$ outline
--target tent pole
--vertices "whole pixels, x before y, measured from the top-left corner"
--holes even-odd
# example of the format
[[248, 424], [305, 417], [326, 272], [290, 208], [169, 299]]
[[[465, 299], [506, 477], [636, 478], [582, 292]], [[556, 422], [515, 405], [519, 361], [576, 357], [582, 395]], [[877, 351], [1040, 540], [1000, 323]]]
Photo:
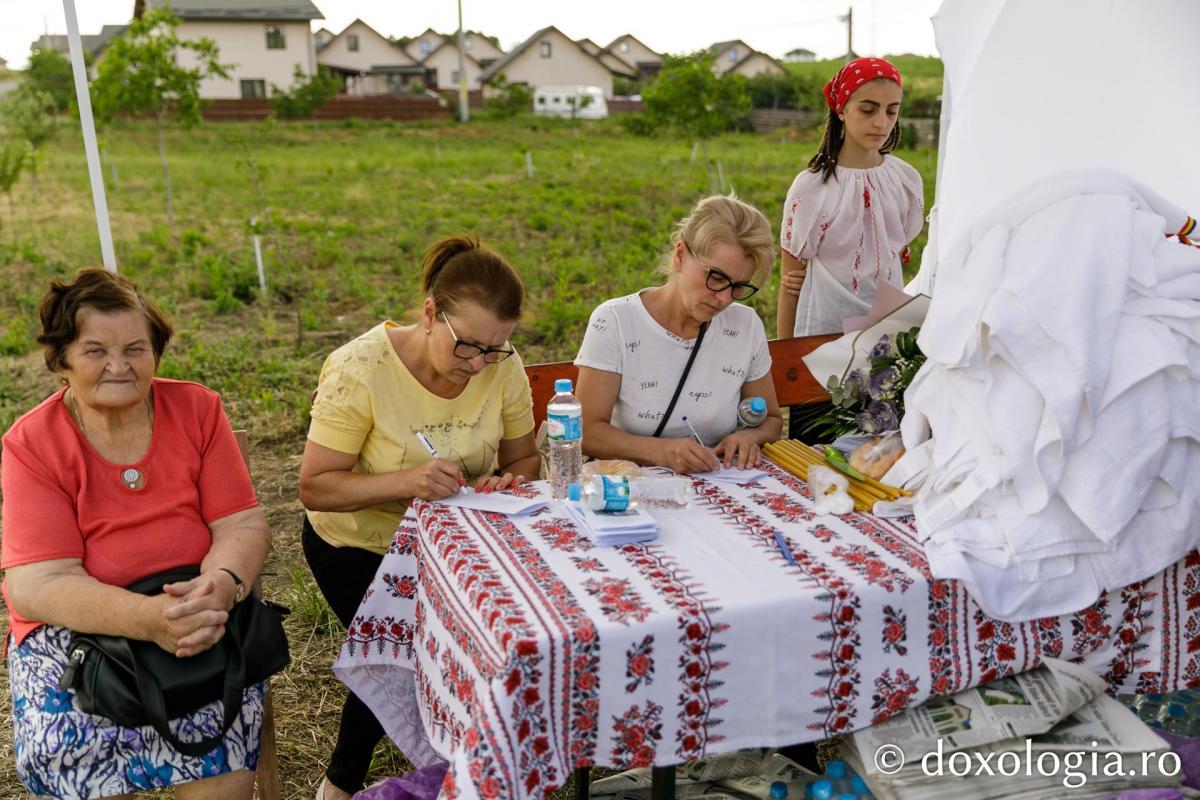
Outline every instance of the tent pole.
[[88, 78], [85, 65], [74, 0], [63, 0], [68, 33], [68, 41], [81, 124], [104, 267], [111, 272], [117, 272], [117, 268], [96, 135], [88, 85]]

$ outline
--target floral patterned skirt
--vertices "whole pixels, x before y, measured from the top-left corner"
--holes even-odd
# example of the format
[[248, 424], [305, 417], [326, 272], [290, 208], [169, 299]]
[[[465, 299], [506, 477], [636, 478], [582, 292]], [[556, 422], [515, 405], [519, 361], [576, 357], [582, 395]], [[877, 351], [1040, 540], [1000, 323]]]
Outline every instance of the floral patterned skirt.
[[[8, 670], [12, 697], [14, 748], [18, 777], [33, 795], [69, 799], [97, 798], [190, 782], [242, 769], [253, 770], [257, 767], [263, 710], [264, 683], [245, 689], [241, 713], [219, 748], [201, 757], [184, 756], [166, 743], [152, 727], [127, 728], [100, 716], [80, 711], [74, 693], [57, 688], [68, 659], [68, 648], [72, 633], [65, 628], [43, 625], [28, 636], [19, 647], [8, 647]], [[218, 701], [170, 722], [171, 731], [187, 742], [212, 736], [222, 728], [222, 704]]]

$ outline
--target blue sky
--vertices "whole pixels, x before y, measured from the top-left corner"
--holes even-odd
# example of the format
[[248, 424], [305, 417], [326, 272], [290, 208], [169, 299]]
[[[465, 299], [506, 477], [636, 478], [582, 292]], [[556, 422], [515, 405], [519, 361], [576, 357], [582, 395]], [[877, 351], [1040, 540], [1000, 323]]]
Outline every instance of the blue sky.
[[[935, 54], [930, 18], [941, 0], [748, 0], [723, 0], [719, 3], [700, 0], [607, 0], [603, 3], [554, 0], [463, 0], [464, 25], [498, 37], [506, 50], [546, 25], [555, 25], [574, 38], [589, 37], [603, 46], [622, 33], [631, 33], [654, 49], [669, 52], [688, 52], [720, 40], [739, 38], [755, 48], [779, 57], [796, 46], [813, 50], [821, 57], [835, 57], [845, 52], [846, 25], [838, 20], [852, 4], [854, 11], [854, 50], [871, 55], [906, 52]], [[429, 27], [451, 31], [457, 24], [455, 0], [434, 0], [422, 4], [381, 0], [313, 0], [326, 19], [317, 23], [336, 32], [358, 16], [385, 35], [414, 35]], [[17, 68], [25, 63], [31, 42], [47, 28], [51, 33], [66, 33], [62, 0], [0, 0], [0, 55]], [[75, 0], [82, 33], [96, 33], [103, 24], [128, 22], [134, 0]]]

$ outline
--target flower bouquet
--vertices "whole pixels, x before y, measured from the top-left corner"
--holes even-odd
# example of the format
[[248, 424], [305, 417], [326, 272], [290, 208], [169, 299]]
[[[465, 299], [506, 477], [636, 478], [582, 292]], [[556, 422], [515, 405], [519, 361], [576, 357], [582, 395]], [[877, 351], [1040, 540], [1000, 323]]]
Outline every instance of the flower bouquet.
[[831, 374], [825, 385], [831, 397], [832, 408], [812, 421], [805, 429], [825, 441], [832, 441], [846, 435], [877, 435], [897, 430], [904, 413], [904, 392], [926, 359], [916, 342], [919, 328], [915, 326], [891, 335], [885, 333], [869, 351], [869, 366], [849, 369], [840, 377]]

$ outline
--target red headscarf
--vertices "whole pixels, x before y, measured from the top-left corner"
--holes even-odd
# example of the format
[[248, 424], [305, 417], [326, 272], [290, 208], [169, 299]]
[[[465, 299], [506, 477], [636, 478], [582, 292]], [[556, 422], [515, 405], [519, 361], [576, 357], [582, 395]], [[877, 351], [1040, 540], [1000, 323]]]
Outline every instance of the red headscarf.
[[902, 87], [901, 75], [895, 66], [883, 58], [857, 58], [847, 64], [824, 86], [823, 93], [829, 107], [834, 113], [840, 113], [853, 93], [865, 83], [871, 80], [882, 78], [892, 80]]

